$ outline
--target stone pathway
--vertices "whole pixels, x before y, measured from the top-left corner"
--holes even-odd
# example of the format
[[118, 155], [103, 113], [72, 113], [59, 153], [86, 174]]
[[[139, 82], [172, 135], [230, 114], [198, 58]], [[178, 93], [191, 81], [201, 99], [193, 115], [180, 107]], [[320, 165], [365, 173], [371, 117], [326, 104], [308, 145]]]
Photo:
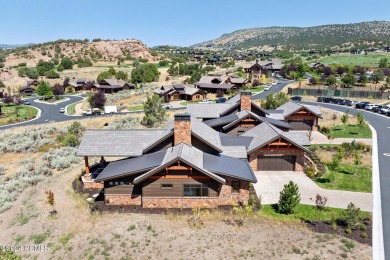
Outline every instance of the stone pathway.
[[313, 140], [310, 142], [313, 144], [341, 144], [345, 142], [351, 143], [354, 139], [355, 141], [356, 142], [361, 142], [370, 145], [372, 145], [372, 139], [366, 138], [336, 138], [332, 140], [330, 140], [323, 134], [317, 131], [312, 131], [312, 136]]
[[257, 195], [261, 195], [262, 204], [273, 204], [278, 202], [280, 193], [283, 189], [283, 186], [291, 180], [298, 185], [301, 197], [301, 204], [315, 205], [315, 198], [317, 193], [328, 198], [327, 206], [338, 208], [347, 208], [348, 203], [352, 202], [363, 211], [372, 212], [372, 193], [343, 191], [324, 189], [320, 187], [316, 184], [302, 172], [290, 172], [292, 171], [285, 172], [267, 171], [259, 172], [255, 172], [258, 182], [254, 185]]

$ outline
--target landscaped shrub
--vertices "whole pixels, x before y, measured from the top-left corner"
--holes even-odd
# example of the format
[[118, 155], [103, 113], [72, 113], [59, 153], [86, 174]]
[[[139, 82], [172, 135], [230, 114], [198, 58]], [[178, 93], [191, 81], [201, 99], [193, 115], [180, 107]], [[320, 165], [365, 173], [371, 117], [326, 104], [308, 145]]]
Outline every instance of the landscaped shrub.
[[350, 229], [355, 229], [360, 225], [362, 221], [361, 212], [360, 208], [356, 208], [356, 206], [352, 203], [350, 203], [347, 208], [345, 212], [343, 212], [342, 220], [345, 222], [346, 226]]
[[5, 174], [5, 172], [7, 169], [5, 167], [1, 166], [0, 167], [0, 176]]
[[320, 132], [326, 135], [331, 133], [331, 131], [329, 127], [324, 126], [320, 126], [319, 129]]
[[283, 189], [280, 193], [280, 195], [278, 203], [278, 211], [281, 213], [286, 214], [290, 214], [294, 213], [295, 209], [299, 204], [300, 202], [300, 198], [299, 189], [297, 185], [293, 182], [291, 180], [288, 184], [284, 185]]

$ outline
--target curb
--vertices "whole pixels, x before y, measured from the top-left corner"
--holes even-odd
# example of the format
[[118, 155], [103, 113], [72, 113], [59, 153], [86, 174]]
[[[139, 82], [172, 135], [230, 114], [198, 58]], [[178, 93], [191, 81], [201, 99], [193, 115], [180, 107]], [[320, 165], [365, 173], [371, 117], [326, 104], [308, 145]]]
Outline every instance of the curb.
[[38, 100], [40, 99], [33, 100], [34, 102], [48, 105], [57, 105], [63, 102], [69, 101], [71, 99], [67, 98], [63, 99], [65, 100], [59, 100], [61, 101], [51, 103], [42, 101]]
[[377, 134], [375, 129], [369, 124], [368, 124], [372, 132], [372, 138], [373, 142], [372, 147], [372, 155], [373, 187], [373, 247], [373, 260], [384, 260], [385, 258], [384, 250], [383, 231], [382, 213], [380, 181], [379, 169], [378, 146]]

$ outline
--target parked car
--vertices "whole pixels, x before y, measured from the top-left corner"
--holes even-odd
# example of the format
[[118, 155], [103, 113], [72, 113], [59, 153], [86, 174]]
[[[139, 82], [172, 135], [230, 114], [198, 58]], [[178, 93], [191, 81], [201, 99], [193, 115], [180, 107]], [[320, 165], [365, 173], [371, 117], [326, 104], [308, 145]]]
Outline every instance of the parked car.
[[390, 118], [390, 111], [388, 111], [388, 113], [387, 111], [385, 115], [389, 116]]
[[295, 101], [302, 101], [302, 97], [300, 96], [293, 96], [295, 97], [291, 97], [290, 100]]
[[65, 113], [65, 108], [60, 108], [59, 112], [60, 110], [60, 113]]
[[205, 104], [212, 103], [212, 101], [208, 99], [204, 99], [204, 100], [197, 102], [200, 103]]
[[320, 97], [322, 96], [318, 97], [317, 98], [317, 102], [323, 102], [324, 98], [325, 97]]
[[332, 98], [326, 97], [323, 99], [323, 102], [328, 103], [330, 103], [331, 99]]
[[387, 106], [383, 106], [381, 110], [380, 108], [380, 113], [383, 114], [387, 114], [385, 113], [390, 112], [390, 105], [385, 105]]
[[366, 110], [371, 111], [376, 107], [378, 106], [374, 104], [365, 104], [367, 105], [363, 108]]
[[228, 100], [227, 99], [222, 97], [218, 99], [217, 98], [216, 103], [224, 103]]
[[165, 103], [164, 105], [163, 103], [163, 107], [166, 109], [171, 109], [172, 107], [169, 103]]
[[273, 82], [270, 84], [274, 85], [279, 84], [277, 82]]
[[266, 91], [268, 91], [272, 86], [273, 85], [268, 85], [263, 89]]
[[364, 107], [368, 104], [370, 103], [368, 102], [364, 101], [366, 102], [360, 102], [355, 104], [355, 108], [360, 109], [364, 109]]
[[378, 105], [371, 110], [376, 113], [380, 113], [380, 110], [384, 107], [382, 105]]
[[338, 99], [338, 104], [341, 105], [346, 105], [346, 100], [342, 99]]
[[284, 82], [280, 80], [276, 82], [278, 83], [276, 84], [282, 84]]
[[30, 102], [27, 100], [21, 100], [21, 103], [25, 105], [30, 105]]

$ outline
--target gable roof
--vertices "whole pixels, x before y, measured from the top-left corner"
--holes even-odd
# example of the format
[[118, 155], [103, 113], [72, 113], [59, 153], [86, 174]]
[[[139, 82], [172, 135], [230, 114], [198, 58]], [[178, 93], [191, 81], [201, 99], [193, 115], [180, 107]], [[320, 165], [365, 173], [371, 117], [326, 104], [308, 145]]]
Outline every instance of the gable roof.
[[302, 109], [305, 109], [319, 117], [321, 117], [321, 113], [320, 109], [316, 106], [305, 105], [296, 103], [297, 102], [290, 101], [286, 103], [275, 109], [278, 110], [283, 110], [283, 114], [284, 118], [285, 118], [294, 113]]
[[[220, 138], [218, 133], [213, 129], [193, 116], [190, 117], [191, 123], [191, 134], [213, 148], [214, 149], [219, 152], [222, 152], [222, 147]], [[173, 136], [174, 128], [174, 122], [172, 121], [167, 125], [166, 130], [153, 140], [153, 143], [145, 147], [144, 152], [146, 152], [171, 136]]]
[[203, 152], [199, 150], [192, 146], [183, 143], [179, 143], [179, 144], [171, 148], [167, 149], [163, 160], [160, 166], [157, 167], [139, 176], [134, 179], [134, 184], [137, 184], [145, 180], [156, 173], [179, 160], [189, 165], [208, 176], [213, 179], [221, 183], [225, 183], [226, 181], [225, 179], [203, 168]]
[[295, 141], [291, 140], [292, 136], [291, 134], [287, 134], [271, 124], [267, 122], [264, 122], [244, 133], [242, 136], [250, 137], [254, 137], [252, 141], [247, 149], [249, 153], [256, 149], [261, 147], [267, 144], [280, 137], [285, 139], [295, 145], [299, 148], [307, 152], [312, 153], [308, 149], [304, 147], [300, 144]]
[[253, 182], [258, 182], [252, 170], [247, 161], [223, 155], [218, 156], [205, 153], [194, 147], [180, 142], [179, 144], [171, 148], [153, 153], [144, 155], [137, 158], [126, 159], [110, 163], [102, 173], [98, 176], [96, 180], [101, 181], [117, 178], [122, 176], [135, 175], [133, 174], [143, 173], [134, 179], [135, 184], [142, 182], [154, 174], [160, 171], [166, 167], [175, 163], [181, 161], [189, 165], [195, 169], [203, 173], [213, 179], [221, 183], [225, 183], [225, 179], [219, 175], [227, 176]]
[[195, 83], [193, 84], [199, 88], [217, 89], [230, 89], [236, 86], [237, 85], [231, 84], [221, 84], [205, 83]]
[[288, 123], [270, 118], [259, 116], [252, 112], [247, 110], [243, 110], [239, 112], [238, 111], [237, 116], [238, 118], [235, 120], [224, 126], [223, 129], [228, 129], [228, 128], [233, 126], [243, 120], [247, 118], [251, 117], [256, 120], [262, 122], [267, 122], [278, 127], [289, 129], [293, 128], [288, 124]]

